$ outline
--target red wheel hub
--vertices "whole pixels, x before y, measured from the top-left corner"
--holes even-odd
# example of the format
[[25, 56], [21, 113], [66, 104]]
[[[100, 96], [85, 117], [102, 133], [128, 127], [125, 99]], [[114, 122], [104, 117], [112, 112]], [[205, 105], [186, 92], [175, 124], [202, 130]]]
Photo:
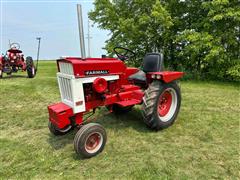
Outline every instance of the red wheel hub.
[[172, 97], [171, 93], [167, 90], [166, 90], [160, 95], [158, 105], [158, 114], [162, 117], [164, 117], [169, 111], [171, 107], [172, 103]]
[[86, 146], [85, 144], [87, 150], [91, 150], [90, 151], [95, 149], [99, 144], [101, 139], [101, 137], [98, 133], [95, 133], [91, 134], [88, 138], [86, 142]]

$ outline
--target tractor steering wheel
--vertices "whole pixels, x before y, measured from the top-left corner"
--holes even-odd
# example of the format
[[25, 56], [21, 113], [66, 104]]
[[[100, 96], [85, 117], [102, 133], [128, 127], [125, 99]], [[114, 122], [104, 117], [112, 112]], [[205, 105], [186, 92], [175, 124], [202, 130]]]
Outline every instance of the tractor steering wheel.
[[135, 53], [131, 50], [126, 48], [120, 47], [115, 47], [113, 50], [119, 59], [123, 61], [127, 60], [131, 58], [135, 57], [136, 53]]
[[10, 45], [10, 49], [18, 49], [19, 51], [20, 47], [20, 44], [18, 43], [11, 43]]

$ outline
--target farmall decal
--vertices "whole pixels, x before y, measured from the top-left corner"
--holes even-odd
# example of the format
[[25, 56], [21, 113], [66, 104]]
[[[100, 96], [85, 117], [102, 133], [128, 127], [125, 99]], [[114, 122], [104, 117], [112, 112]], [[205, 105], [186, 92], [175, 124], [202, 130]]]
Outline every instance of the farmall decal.
[[85, 71], [85, 75], [92, 75], [105, 74], [109, 74], [109, 70], [88, 70], [90, 71]]

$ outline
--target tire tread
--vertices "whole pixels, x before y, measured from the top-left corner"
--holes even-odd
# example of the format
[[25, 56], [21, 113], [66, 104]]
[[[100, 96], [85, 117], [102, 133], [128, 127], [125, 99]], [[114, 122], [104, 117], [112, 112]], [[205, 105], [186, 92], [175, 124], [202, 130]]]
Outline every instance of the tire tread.
[[[154, 130], [158, 130], [166, 128], [173, 124], [174, 120], [175, 121], [177, 114], [179, 110], [181, 101], [180, 90], [176, 82], [171, 82], [173, 83], [166, 84], [160, 81], [153, 81], [153, 83], [149, 85], [149, 87], [145, 92], [145, 94], [143, 98], [142, 111], [142, 115], [144, 123], [150, 128]], [[155, 112], [157, 107], [159, 97], [162, 91], [169, 86], [170, 86], [174, 88], [177, 92], [178, 93], [179, 103], [176, 111], [176, 115], [174, 115], [173, 119], [170, 120], [170, 122], [164, 123], [160, 122], [160, 121]]]

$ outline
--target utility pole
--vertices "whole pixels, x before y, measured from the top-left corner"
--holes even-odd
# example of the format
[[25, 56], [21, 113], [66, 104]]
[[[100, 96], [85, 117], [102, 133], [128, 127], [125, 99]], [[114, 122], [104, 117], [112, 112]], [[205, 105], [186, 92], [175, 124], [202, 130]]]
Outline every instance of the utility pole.
[[36, 40], [38, 40], [38, 47], [37, 56], [37, 60], [39, 60], [39, 55], [40, 49], [41, 37], [37, 37]]
[[90, 47], [91, 43], [90, 45], [90, 40], [92, 37], [90, 35], [90, 21], [88, 18], [88, 33], [86, 38], [88, 39], [88, 57], [91, 57], [91, 50], [90, 52], [91, 49], [91, 45]]
[[38, 64], [39, 56], [40, 49], [41, 37], [37, 37], [36, 39], [38, 42], [38, 47], [37, 54], [37, 58], [36, 71], [37, 71]]

